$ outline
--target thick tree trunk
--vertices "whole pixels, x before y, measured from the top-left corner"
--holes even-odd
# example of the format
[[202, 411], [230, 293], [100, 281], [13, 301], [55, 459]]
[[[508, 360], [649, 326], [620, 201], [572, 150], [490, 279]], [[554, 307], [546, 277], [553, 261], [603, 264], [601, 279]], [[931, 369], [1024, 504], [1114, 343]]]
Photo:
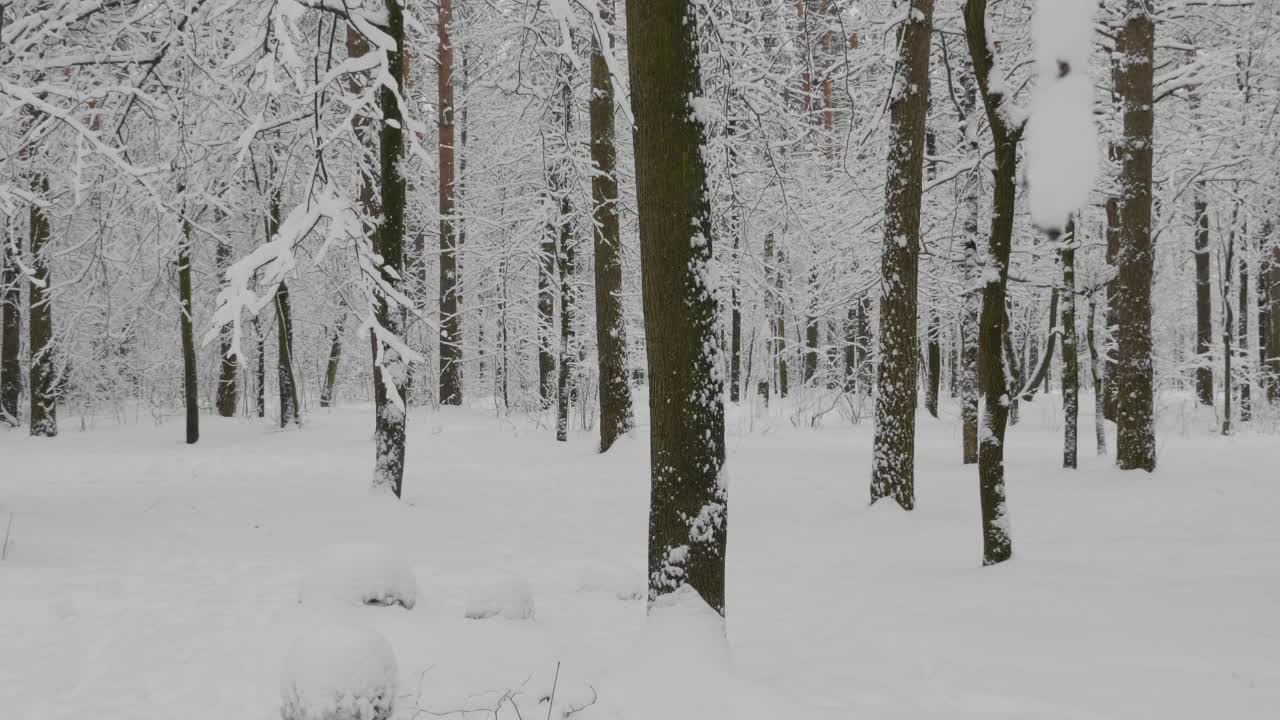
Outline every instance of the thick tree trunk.
[[[982, 272], [985, 264], [978, 251], [980, 214], [979, 179], [976, 174], [966, 181], [963, 198], [964, 214], [962, 229], [964, 239], [962, 308], [960, 322], [960, 354], [958, 366], [958, 383], [962, 420], [962, 458], [964, 464], [977, 464], [979, 460], [979, 349], [978, 342], [982, 301]], [[972, 63], [966, 63], [966, 71], [960, 78], [965, 92], [961, 95], [962, 129], [963, 139], [969, 159], [977, 163], [981, 157], [979, 138], [980, 121], [976, 82], [972, 74]]]
[[[44, 247], [50, 238], [50, 222], [43, 209], [33, 204], [29, 216], [29, 237], [33, 274], [28, 292], [29, 372], [28, 390], [30, 397], [30, 432], [32, 436], [52, 437], [58, 434], [57, 413], [56, 347], [53, 338], [51, 274]], [[32, 182], [33, 193], [44, 195], [48, 193], [49, 185], [47, 176], [39, 175]]]
[[[622, 264], [617, 181], [613, 82], [605, 56], [605, 49], [613, 47], [613, 2], [599, 3], [601, 26], [593, 35], [593, 49], [591, 61], [591, 95], [589, 103], [592, 161], [594, 168], [592, 180], [596, 333], [599, 377], [600, 451], [607, 452], [617, 439], [631, 430], [634, 425], [631, 396], [627, 373], [627, 333], [622, 301]], [[738, 355], [735, 348], [733, 377], [736, 384]]]
[[1116, 37], [1116, 90], [1122, 104], [1124, 135], [1120, 146], [1121, 160], [1120, 238], [1118, 259], [1121, 300], [1118, 305], [1118, 360], [1115, 381], [1120, 389], [1117, 408], [1117, 465], [1122, 469], [1155, 470], [1156, 459], [1153, 413], [1154, 400], [1151, 321], [1151, 294], [1154, 256], [1151, 231], [1152, 188], [1154, 11], [1152, 0], [1127, 0], [1125, 20]]
[[320, 407], [329, 408], [335, 405], [335, 397], [336, 385], [342, 350], [342, 337], [344, 329], [343, 319], [339, 318], [333, 331], [330, 350], [327, 360], [324, 384], [320, 398]]
[[1202, 405], [1211, 406], [1214, 402], [1213, 371], [1209, 357], [1212, 347], [1211, 293], [1210, 280], [1210, 259], [1209, 250], [1210, 230], [1207, 197], [1203, 182], [1197, 182], [1194, 205], [1196, 227], [1194, 247], [1196, 312], [1196, 355], [1195, 382], [1197, 399]]
[[890, 496], [906, 511], [914, 507], [915, 416], [918, 392], [917, 309], [918, 262], [923, 162], [928, 101], [930, 45], [934, 0], [911, 0], [908, 12], [899, 30], [901, 69], [890, 105], [889, 151], [881, 266], [880, 330], [873, 460], [870, 488], [871, 503]]
[[438, 47], [437, 51], [439, 200], [440, 232], [439, 292], [440, 335], [439, 340], [439, 402], [443, 405], [461, 405], [463, 397], [462, 374], [462, 339], [459, 313], [457, 263], [458, 240], [455, 213], [454, 92], [453, 82], [454, 54], [450, 33], [454, 0], [439, 0], [437, 20]]
[[[392, 289], [400, 288], [404, 256], [404, 221], [406, 198], [406, 182], [398, 167], [403, 154], [403, 116], [395, 96], [403, 93], [403, 74], [396, 77], [397, 91], [382, 86], [378, 91], [379, 103], [384, 120], [379, 126], [379, 159], [382, 219], [374, 235], [374, 250], [384, 261], [379, 270], [382, 282]], [[376, 451], [373, 484], [375, 490], [389, 491], [400, 498], [404, 471], [406, 412], [404, 392], [408, 368], [406, 359], [387, 343], [375, 338], [375, 406], [376, 412], [375, 441]], [[403, 13], [400, 0], [386, 0], [387, 18], [387, 33], [396, 45], [388, 54], [388, 65], [393, 68], [402, 68], [405, 37]], [[386, 294], [379, 294], [375, 302], [375, 319], [382, 331], [403, 338], [402, 312]]]
[[1074, 218], [1067, 225], [1061, 252], [1061, 260], [1063, 269], [1062, 306], [1062, 389], [1064, 412], [1064, 439], [1063, 468], [1075, 469], [1078, 465], [1079, 369], [1076, 325], [1076, 304], [1074, 259], [1076, 243]]
[[18, 271], [18, 244], [15, 237], [8, 235], [9, 225], [6, 218], [5, 235], [0, 238], [0, 265], [3, 269], [0, 273], [0, 421], [16, 427], [20, 423], [21, 373], [19, 356], [21, 327], [21, 280]]
[[[238, 392], [239, 358], [232, 354], [232, 324], [228, 323], [220, 329], [220, 357], [219, 376], [216, 399], [217, 413], [222, 417], [235, 417], [238, 403]], [[218, 241], [216, 248], [215, 264], [220, 281], [225, 281], [225, 274], [232, 262], [232, 250], [229, 243]]]
[[986, 282], [983, 286], [979, 336], [980, 377], [984, 398], [983, 416], [979, 433], [979, 493], [983, 530], [983, 563], [990, 566], [1007, 560], [1013, 555], [1006, 500], [1004, 466], [1005, 435], [1011, 394], [1002, 349], [1007, 333], [1006, 297], [1017, 187], [1017, 148], [1021, 135], [1020, 127], [1008, 127], [1003, 110], [1004, 95], [992, 86], [990, 76], [995, 62], [986, 31], [986, 0], [966, 0], [964, 11], [967, 45], [992, 132], [994, 147], [993, 208]]
[[195, 347], [194, 343], [191, 268], [191, 230], [189, 221], [184, 217], [182, 221], [182, 236], [179, 241], [177, 265], [179, 284], [181, 342], [183, 361], [184, 400], [186, 421], [185, 430], [187, 444], [195, 444], [199, 438], [199, 404]]
[[640, 226], [643, 300], [650, 384], [651, 436], [651, 497], [649, 531], [649, 603], [688, 584], [714, 609], [725, 613], [725, 562], [727, 519], [727, 487], [721, 472], [724, 461], [723, 373], [719, 351], [715, 290], [708, 270], [712, 257], [711, 219], [704, 160], [705, 130], [689, 107], [690, 99], [702, 97], [695, 11], [689, 0], [652, 0], [626, 3], [632, 100], [637, 126], [635, 155]]

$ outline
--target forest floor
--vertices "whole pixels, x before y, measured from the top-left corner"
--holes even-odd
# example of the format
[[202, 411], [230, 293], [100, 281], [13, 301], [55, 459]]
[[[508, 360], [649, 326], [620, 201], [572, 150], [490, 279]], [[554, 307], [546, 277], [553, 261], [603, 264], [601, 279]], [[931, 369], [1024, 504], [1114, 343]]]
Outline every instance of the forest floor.
[[[554, 683], [561, 710], [598, 699], [580, 718], [739, 720], [817, 718], [1274, 719], [1280, 696], [1280, 438], [1246, 432], [1226, 440], [1188, 422], [1163, 425], [1158, 473], [1122, 473], [1093, 452], [1091, 423], [1082, 423], [1080, 471], [1063, 471], [1054, 396], [1031, 406], [1008, 438], [1009, 496], [1016, 559], [1002, 566], [982, 569], [976, 472], [959, 464], [959, 429], [949, 400], [942, 421], [920, 416], [916, 511], [867, 506], [871, 422], [796, 429], [786, 408], [756, 418], [741, 410], [730, 417], [729, 657], [722, 668], [683, 667], [686, 684], [653, 682], [610, 697], [609, 675], [635, 658], [643, 624], [648, 452], [644, 430], [601, 457], [589, 432], [557, 445], [550, 428], [473, 409], [412, 412], [403, 504], [369, 496], [372, 416], [369, 407], [313, 412], [302, 430], [274, 431], [254, 422], [204, 417], [199, 445], [183, 446], [180, 425], [99, 425], [46, 441], [0, 431], [0, 530], [7, 538], [0, 567], [0, 717], [17, 720], [263, 720], [278, 717], [281, 663], [296, 635], [337, 619], [366, 621], [390, 639], [400, 666], [400, 719], [434, 717], [543, 718], [540, 698]], [[421, 590], [418, 607], [322, 609], [298, 603], [302, 575], [325, 547], [348, 541], [384, 542], [409, 561]], [[532, 621], [464, 618], [469, 593], [506, 577], [529, 581], [537, 609]]]

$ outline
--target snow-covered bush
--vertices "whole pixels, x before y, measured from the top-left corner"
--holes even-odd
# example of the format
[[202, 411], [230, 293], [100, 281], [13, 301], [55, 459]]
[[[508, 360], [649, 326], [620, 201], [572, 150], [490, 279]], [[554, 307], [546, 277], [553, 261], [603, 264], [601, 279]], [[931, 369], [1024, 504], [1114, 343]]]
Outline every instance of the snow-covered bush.
[[376, 543], [361, 542], [336, 545], [327, 549], [319, 560], [311, 567], [301, 583], [298, 601], [305, 604], [326, 603], [375, 605], [381, 606], [398, 605], [411, 610], [417, 602], [418, 589], [415, 577], [407, 562], [390, 548]]
[[281, 682], [282, 720], [386, 720], [393, 714], [399, 675], [395, 655], [388, 641], [376, 631], [361, 626], [337, 625], [316, 629], [297, 638], [287, 656]]
[[533, 620], [535, 615], [535, 606], [532, 588], [525, 578], [507, 578], [473, 586], [467, 597], [465, 616], [470, 619], [484, 619], [499, 617], [511, 620]]

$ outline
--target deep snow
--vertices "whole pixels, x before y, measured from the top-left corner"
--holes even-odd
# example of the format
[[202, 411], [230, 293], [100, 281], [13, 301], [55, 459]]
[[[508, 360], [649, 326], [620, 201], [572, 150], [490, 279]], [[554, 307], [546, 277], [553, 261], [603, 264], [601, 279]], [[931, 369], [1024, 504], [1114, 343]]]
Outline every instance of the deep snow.
[[[400, 718], [470, 709], [466, 717], [545, 717], [553, 685], [555, 711], [585, 718], [753, 720], [757, 718], [1273, 718], [1280, 705], [1280, 442], [1275, 435], [1214, 436], [1184, 415], [1164, 422], [1157, 474], [1121, 473], [1091, 451], [1092, 425], [1082, 418], [1082, 470], [1063, 472], [1054, 396], [1028, 407], [1008, 437], [1009, 496], [1016, 559], [1002, 567], [981, 568], [976, 472], [959, 465], [959, 430], [950, 403], [943, 421], [920, 417], [916, 512], [866, 506], [871, 424], [794, 428], [788, 407], [760, 417], [745, 409], [730, 417], [730, 523], [728, 644], [676, 645], [669, 625], [645, 627], [643, 592], [648, 452], [643, 430], [603, 457], [587, 432], [557, 445], [549, 427], [472, 410], [412, 411], [404, 503], [369, 495], [372, 417], [367, 407], [310, 414], [301, 432], [204, 416], [200, 445], [183, 446], [178, 425], [100, 425], [47, 441], [0, 431], [0, 528], [12, 522], [6, 558], [0, 564], [0, 719], [261, 720], [279, 717], [282, 668], [294, 640], [318, 628], [364, 623], [388, 638], [399, 664]], [[420, 591], [413, 609], [297, 602], [304, 578], [331, 547], [346, 543], [384, 543], [410, 564]], [[468, 600], [485, 595], [501, 577], [528, 581], [536, 620], [467, 619]]]

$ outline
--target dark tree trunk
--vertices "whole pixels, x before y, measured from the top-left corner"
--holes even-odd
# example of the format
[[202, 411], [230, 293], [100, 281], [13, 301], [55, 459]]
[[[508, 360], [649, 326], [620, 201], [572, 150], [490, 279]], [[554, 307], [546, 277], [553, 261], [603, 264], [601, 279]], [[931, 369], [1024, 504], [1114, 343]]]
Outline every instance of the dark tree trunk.
[[1271, 237], [1273, 225], [1269, 221], [1264, 227], [1260, 242], [1260, 264], [1258, 274], [1258, 312], [1259, 374], [1263, 384], [1263, 395], [1269, 403], [1280, 402], [1280, 319], [1277, 315], [1280, 311], [1280, 247], [1275, 251], [1277, 256], [1273, 258], [1266, 246]]
[[856, 345], [859, 389], [862, 395], [870, 396], [873, 391], [875, 372], [871, 350], [873, 339], [871, 328], [871, 298], [865, 294], [859, 297], [857, 306], [856, 319]]
[[0, 273], [0, 421], [16, 427], [20, 423], [21, 373], [19, 356], [21, 325], [21, 289], [18, 268], [18, 244], [16, 238], [7, 234], [10, 226], [6, 221], [5, 229], [6, 234], [0, 238], [0, 265], [3, 269]]
[[1076, 469], [1078, 464], [1079, 372], [1076, 324], [1076, 305], [1074, 255], [1076, 243], [1074, 218], [1067, 225], [1061, 252], [1061, 260], [1063, 269], [1062, 306], [1062, 389], [1064, 412], [1064, 441], [1063, 468]]
[[857, 390], [858, 354], [858, 331], [857, 304], [848, 307], [846, 318], [844, 322], [843, 343], [844, 380], [843, 390], [847, 393], [853, 393]]
[[571, 204], [568, 194], [562, 194], [559, 220], [559, 244], [557, 256], [557, 263], [560, 282], [560, 346], [557, 388], [557, 412], [556, 435], [558, 441], [565, 442], [568, 438], [568, 428], [573, 400], [573, 376], [576, 366], [574, 332], [576, 308], [574, 282], [575, 266], [574, 243], [571, 231]]
[[770, 337], [767, 342], [770, 356], [770, 365], [779, 396], [784, 398], [788, 396], [789, 375], [785, 353], [786, 336], [785, 309], [783, 298], [784, 281], [782, 268], [784, 260], [782, 249], [775, 246], [775, 235], [771, 232], [765, 237], [766, 313], [771, 329]]
[[890, 106], [889, 150], [881, 265], [880, 329], [873, 462], [870, 487], [871, 503], [890, 496], [906, 511], [914, 508], [914, 470], [915, 416], [918, 392], [917, 295], [921, 197], [929, 81], [930, 42], [934, 0], [910, 0], [908, 12], [899, 30], [901, 76], [895, 81], [906, 85], [894, 89]]
[[[1106, 283], [1106, 295], [1105, 324], [1109, 336], [1114, 338], [1118, 324], [1119, 306], [1121, 299], [1121, 278], [1118, 272], [1118, 262], [1120, 230], [1120, 211], [1119, 199], [1113, 197], [1106, 200], [1105, 211], [1107, 220], [1105, 234], [1107, 267], [1117, 269], [1115, 277]], [[1116, 351], [1104, 353], [1104, 415], [1106, 420], [1116, 421], [1118, 404], [1118, 366], [1116, 358]]]
[[927, 331], [927, 343], [926, 358], [927, 362], [925, 407], [932, 417], [938, 418], [938, 407], [941, 377], [941, 360], [940, 331], [938, 315], [934, 312], [931, 316]]
[[1239, 294], [1238, 346], [1241, 359], [1240, 394], [1240, 422], [1248, 422], [1252, 421], [1251, 390], [1252, 382], [1248, 371], [1249, 347], [1249, 336], [1248, 319], [1251, 312], [1249, 301], [1249, 292], [1250, 280], [1248, 264], [1249, 250], [1248, 232], [1242, 230], [1241, 235], [1242, 246], [1239, 258], [1238, 290]]
[[1212, 347], [1212, 331], [1209, 245], [1210, 231], [1207, 196], [1202, 182], [1197, 182], [1194, 206], [1196, 225], [1194, 248], [1195, 274], [1196, 315], [1197, 330], [1195, 351], [1196, 355], [1195, 384], [1198, 401], [1203, 405], [1210, 406], [1214, 404], [1213, 370], [1209, 357]]
[[[221, 417], [235, 417], [238, 403], [238, 390], [239, 358], [232, 354], [232, 324], [228, 323], [220, 329], [220, 356], [219, 379], [217, 388], [216, 405], [218, 413]], [[215, 261], [219, 279], [225, 281], [225, 274], [232, 262], [232, 250], [230, 244], [220, 241], [216, 245], [216, 256]]]
[[544, 410], [552, 407], [555, 402], [555, 372], [556, 360], [553, 352], [556, 261], [555, 226], [549, 222], [544, 232], [539, 261], [538, 292], [538, 378], [541, 406]]
[[293, 367], [292, 315], [288, 288], [286, 283], [282, 281], [277, 289], [274, 304], [277, 323], [277, 380], [280, 405], [280, 427], [285, 428], [291, 423], [300, 424], [298, 397]]
[[254, 317], [251, 322], [253, 327], [256, 340], [255, 406], [257, 418], [265, 417], [265, 333], [258, 318]]
[[455, 210], [454, 99], [453, 77], [454, 55], [450, 34], [453, 0], [439, 0], [437, 20], [438, 48], [437, 53], [439, 197], [440, 237], [439, 286], [440, 324], [439, 353], [439, 400], [442, 405], [461, 405], [463, 397], [462, 374], [462, 341], [458, 299], [457, 253], [458, 243]]
[[1152, 0], [1127, 0], [1124, 23], [1116, 37], [1116, 90], [1122, 104], [1124, 135], [1120, 146], [1121, 160], [1120, 238], [1118, 259], [1121, 300], [1118, 305], [1117, 387], [1124, 388], [1117, 400], [1117, 464], [1121, 469], [1155, 470], [1156, 458], [1153, 416], [1153, 377], [1151, 319], [1151, 293], [1154, 257], [1151, 230], [1152, 202], [1153, 79], [1154, 25]]
[[[406, 198], [406, 182], [398, 167], [403, 154], [403, 116], [396, 100], [397, 93], [403, 96], [404, 74], [397, 74], [395, 91], [384, 86], [378, 90], [379, 104], [384, 120], [379, 126], [380, 178], [382, 220], [374, 234], [374, 249], [384, 262], [379, 269], [381, 282], [396, 291], [400, 288], [404, 256], [404, 221]], [[404, 379], [407, 375], [407, 362], [393, 347], [375, 338], [375, 354], [379, 357], [375, 367], [375, 398], [376, 414], [375, 437], [376, 455], [373, 485], [375, 489], [389, 491], [398, 498], [401, 494], [404, 469], [406, 415]], [[400, 0], [386, 0], [388, 36], [397, 44], [388, 54], [388, 66], [403, 69], [405, 35], [403, 14]], [[382, 331], [403, 338], [402, 312], [384, 292], [375, 301], [375, 319]]]
[[640, 223], [643, 300], [650, 385], [651, 435], [651, 497], [649, 531], [649, 602], [688, 584], [721, 615], [725, 612], [725, 560], [727, 523], [727, 489], [721, 474], [724, 458], [723, 372], [719, 352], [715, 290], [707, 270], [712, 258], [711, 218], [704, 160], [705, 130], [688, 107], [691, 98], [702, 97], [694, 7], [686, 0], [652, 0], [626, 3], [632, 103], [638, 128], [635, 143], [637, 189]]
[[185, 430], [187, 444], [195, 444], [199, 438], [199, 405], [196, 358], [193, 329], [193, 319], [191, 267], [191, 228], [187, 217], [182, 218], [182, 236], [179, 242], [177, 268], [179, 282], [181, 343], [183, 360], [184, 401], [186, 420]]
[[[52, 437], [58, 435], [57, 410], [56, 348], [53, 337], [51, 273], [44, 248], [50, 237], [50, 222], [43, 209], [33, 204], [30, 209], [29, 220], [30, 247], [33, 273], [28, 293], [28, 324], [30, 360], [29, 364], [30, 432], [32, 436]], [[46, 176], [37, 175], [32, 184], [33, 192], [40, 195], [48, 194], [49, 184]]]
[[1234, 319], [1231, 279], [1235, 264], [1234, 251], [1234, 232], [1229, 232], [1226, 242], [1225, 258], [1219, 265], [1222, 291], [1223, 321], [1221, 334], [1223, 355], [1223, 382], [1224, 398], [1221, 431], [1222, 435], [1229, 435], [1232, 431], [1233, 399], [1233, 389]]
[[[979, 179], [976, 174], [966, 181], [964, 193], [964, 217], [962, 229], [964, 237], [964, 292], [959, 334], [960, 348], [958, 389], [960, 398], [962, 421], [962, 455], [964, 464], [977, 464], [979, 460], [978, 436], [980, 410], [979, 355], [978, 341], [982, 300], [981, 278], [984, 264], [978, 250], [980, 239], [980, 216]], [[966, 72], [960, 77], [965, 92], [961, 95], [962, 133], [968, 157], [976, 163], [981, 157], [979, 138], [980, 121], [976, 82], [972, 74], [972, 63], [966, 63]]]
[[1005, 435], [1009, 412], [1010, 392], [1002, 348], [1007, 332], [1006, 296], [1017, 188], [1017, 147], [1021, 137], [1021, 128], [1007, 126], [1002, 105], [1007, 98], [989, 82], [994, 62], [985, 26], [986, 0], [966, 0], [964, 12], [967, 43], [977, 82], [992, 132], [994, 147], [993, 207], [987, 279], [982, 290], [982, 307], [979, 325], [979, 358], [984, 400], [982, 427], [979, 434], [979, 492], [983, 530], [984, 566], [1007, 561], [1012, 555], [1005, 487], [1004, 460]]
[[803, 360], [803, 377], [806, 384], [812, 382], [818, 368], [820, 339], [819, 320], [817, 316], [816, 297], [817, 278], [815, 269], [810, 274], [808, 290], [809, 294], [805, 330], [805, 348]]
[[593, 50], [591, 60], [591, 97], [589, 103], [592, 160], [594, 168], [592, 179], [596, 327], [599, 379], [600, 451], [607, 452], [617, 439], [631, 430], [634, 425], [631, 396], [627, 373], [627, 334], [622, 302], [622, 265], [617, 183], [613, 81], [604, 55], [605, 47], [613, 48], [613, 5], [611, 1], [599, 4], [603, 36], [593, 32]]
[[329, 408], [335, 406], [335, 397], [336, 385], [342, 350], [342, 337], [344, 330], [343, 318], [339, 318], [333, 331], [330, 350], [327, 361], [324, 383], [320, 398], [320, 407]]
[[1274, 403], [1280, 403], [1280, 244], [1271, 250], [1270, 261], [1269, 300], [1269, 336], [1266, 344], [1268, 356], [1267, 364], [1271, 383], [1268, 395], [1270, 401]]

